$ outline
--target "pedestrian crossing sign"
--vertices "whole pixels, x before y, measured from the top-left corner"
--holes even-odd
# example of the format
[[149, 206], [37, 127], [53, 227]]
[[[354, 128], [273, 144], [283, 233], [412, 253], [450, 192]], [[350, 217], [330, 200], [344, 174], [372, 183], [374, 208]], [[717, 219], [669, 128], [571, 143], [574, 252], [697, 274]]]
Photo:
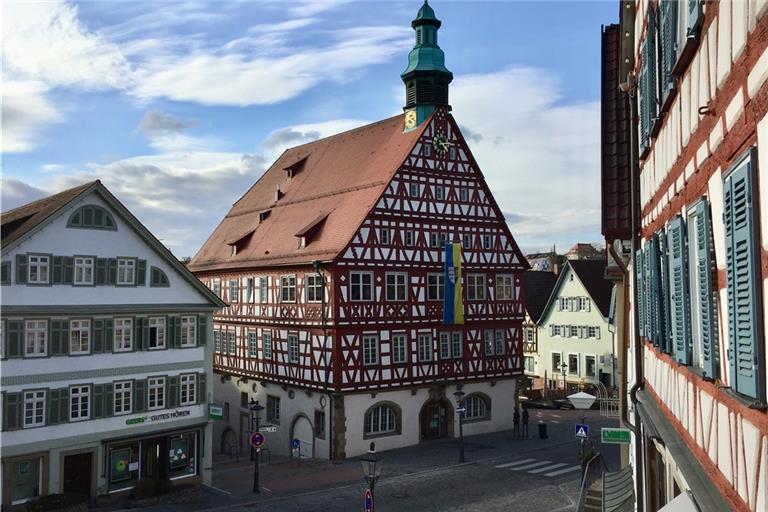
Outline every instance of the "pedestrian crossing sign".
[[589, 435], [589, 426], [585, 424], [576, 424], [575, 427], [575, 437], [581, 439], [588, 439]]

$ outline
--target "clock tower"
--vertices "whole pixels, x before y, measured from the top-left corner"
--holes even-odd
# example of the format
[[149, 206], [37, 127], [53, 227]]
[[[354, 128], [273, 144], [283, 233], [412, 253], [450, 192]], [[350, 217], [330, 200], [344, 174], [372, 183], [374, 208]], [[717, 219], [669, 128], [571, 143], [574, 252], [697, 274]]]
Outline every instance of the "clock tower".
[[405, 123], [405, 129], [410, 130], [421, 124], [434, 110], [436, 106], [444, 106], [449, 110], [448, 99], [448, 87], [453, 78], [452, 73], [444, 66], [444, 54], [437, 42], [437, 33], [442, 23], [435, 17], [434, 11], [425, 0], [424, 4], [419, 10], [417, 16], [411, 24], [415, 32], [415, 45], [409, 54], [409, 61], [408, 66], [401, 76], [406, 88]]

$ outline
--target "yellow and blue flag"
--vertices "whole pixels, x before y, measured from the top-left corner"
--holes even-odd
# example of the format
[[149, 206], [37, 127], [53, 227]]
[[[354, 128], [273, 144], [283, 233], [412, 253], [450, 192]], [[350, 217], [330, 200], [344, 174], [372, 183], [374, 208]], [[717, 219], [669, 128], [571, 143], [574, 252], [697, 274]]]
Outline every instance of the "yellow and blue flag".
[[445, 245], [444, 303], [444, 314], [443, 323], [447, 325], [458, 324], [464, 324], [462, 290], [461, 245], [457, 243], [449, 243]]

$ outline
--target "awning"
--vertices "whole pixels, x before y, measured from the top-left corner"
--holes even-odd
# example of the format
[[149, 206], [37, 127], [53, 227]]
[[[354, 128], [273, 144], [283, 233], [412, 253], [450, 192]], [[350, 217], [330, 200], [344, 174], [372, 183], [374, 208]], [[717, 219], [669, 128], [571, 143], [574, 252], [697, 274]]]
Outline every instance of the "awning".
[[659, 512], [701, 512], [690, 495], [690, 491], [685, 491], [672, 500], [659, 510]]
[[632, 512], [635, 508], [635, 503], [634, 484], [632, 466], [629, 465], [616, 472], [605, 472], [603, 478], [603, 510], [606, 512]]

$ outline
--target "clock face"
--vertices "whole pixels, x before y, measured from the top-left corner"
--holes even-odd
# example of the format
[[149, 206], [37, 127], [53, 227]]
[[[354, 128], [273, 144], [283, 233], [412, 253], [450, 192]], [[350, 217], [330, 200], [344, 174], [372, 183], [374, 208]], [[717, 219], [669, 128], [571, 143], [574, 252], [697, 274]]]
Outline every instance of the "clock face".
[[442, 155], [446, 153], [450, 145], [450, 144], [444, 135], [439, 132], [433, 139], [433, 146], [436, 152]]
[[405, 120], [404, 124], [406, 129], [411, 129], [416, 127], [417, 116], [415, 110], [410, 110], [405, 112]]

